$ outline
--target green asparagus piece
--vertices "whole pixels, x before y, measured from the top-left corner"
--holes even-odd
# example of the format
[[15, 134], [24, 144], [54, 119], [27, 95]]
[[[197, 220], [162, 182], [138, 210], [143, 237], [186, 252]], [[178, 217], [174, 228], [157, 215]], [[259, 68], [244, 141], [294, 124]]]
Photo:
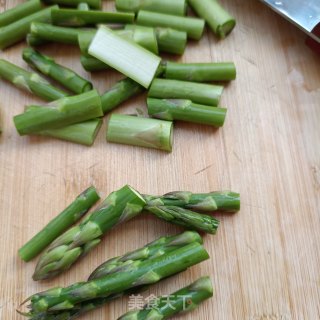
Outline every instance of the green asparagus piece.
[[41, 22], [51, 22], [51, 12], [54, 8], [58, 8], [58, 6], [52, 6], [34, 13], [8, 25], [0, 28], [0, 49], [4, 49], [21, 41], [25, 39], [29, 31], [31, 23], [36, 21]]
[[45, 3], [50, 4], [56, 4], [64, 6], [75, 7], [79, 6], [79, 4], [84, 3], [86, 4], [93, 9], [101, 9], [102, 7], [102, 1], [100, 0], [43, 0]]
[[235, 192], [229, 191], [217, 191], [209, 193], [194, 193], [187, 191], [178, 191], [174, 192], [171, 192], [159, 197], [150, 195], [143, 195], [146, 201], [148, 206], [177, 206], [182, 208], [204, 212], [211, 212], [215, 211], [228, 212], [235, 212], [240, 210], [240, 194]]
[[147, 1], [143, 0], [116, 0], [116, 9], [120, 11], [124, 11], [133, 12], [137, 13], [140, 10], [144, 10], [163, 13], [179, 16], [185, 16], [187, 9], [187, 5], [186, 0], [177, 0], [173, 1], [169, 0], [151, 0]]
[[177, 80], [158, 79], [154, 79], [150, 87], [148, 94], [149, 97], [167, 99], [187, 99], [192, 101], [195, 103], [202, 104], [210, 106], [218, 106], [223, 90], [223, 86], [196, 83]]
[[129, 78], [126, 78], [116, 83], [113, 87], [106, 91], [101, 97], [102, 109], [105, 114], [112, 110], [118, 106], [122, 103], [144, 91], [143, 87], [134, 81]]
[[134, 14], [130, 13], [109, 12], [101, 11], [96, 11], [92, 10], [88, 11], [85, 10], [83, 11], [75, 9], [53, 9], [51, 15], [53, 24], [63, 26], [73, 26], [77, 27], [81, 26], [101, 24], [106, 24], [110, 23], [117, 24], [133, 23], [134, 19]]
[[43, 74], [50, 77], [59, 83], [66, 88], [75, 93], [78, 94], [86, 92], [92, 90], [93, 86], [89, 81], [81, 77], [70, 69], [56, 63], [53, 58], [43, 55], [31, 48], [27, 48], [23, 50], [23, 59], [30, 65], [39, 71]]
[[194, 230], [201, 231], [211, 234], [216, 234], [219, 224], [218, 220], [210, 216], [204, 214], [200, 214], [196, 212], [175, 206], [151, 206], [147, 205], [145, 208], [146, 210], [161, 219], [188, 229]]
[[195, 282], [185, 288], [181, 289], [170, 295], [157, 298], [142, 309], [143, 310], [131, 311], [117, 319], [120, 320], [144, 320], [157, 319], [162, 320], [167, 319], [181, 312], [188, 312], [193, 310], [197, 308], [201, 302], [213, 296], [213, 289], [211, 281], [209, 277], [202, 277]]
[[[40, 280], [54, 277], [71, 267], [71, 266], [79, 257], [83, 256], [93, 248], [100, 243], [102, 236], [113, 227], [134, 217], [140, 213], [145, 205], [145, 201], [139, 193], [129, 186], [124, 186], [123, 188], [110, 194], [96, 211], [91, 214], [79, 225], [70, 229], [55, 240], [40, 258], [33, 276], [33, 280]], [[122, 291], [127, 289], [125, 287]]]
[[187, 43], [187, 33], [182, 31], [180, 31], [170, 28], [164, 28], [157, 27], [155, 30], [158, 43], [159, 51], [162, 52], [181, 55], [184, 53]]
[[89, 11], [90, 9], [90, 5], [89, 7], [88, 3], [84, 2], [80, 2], [77, 6], [77, 9], [80, 10], [84, 10]]
[[31, 296], [30, 316], [36, 315], [43, 312], [50, 312], [61, 311], [71, 309], [78, 303], [101, 297], [107, 297], [113, 294], [120, 293], [131, 288], [143, 285], [153, 284], [163, 279], [180, 272], [188, 268], [209, 258], [208, 253], [200, 243], [192, 243], [161, 256], [146, 260], [139, 265], [139, 267], [128, 272], [119, 272], [97, 279], [86, 282], [77, 283], [65, 288], [56, 288]]
[[0, 14], [0, 27], [6, 26], [7, 25], [16, 21], [32, 14], [42, 9], [42, 4], [40, 0], [29, 0], [31, 1], [24, 2], [12, 8], [1, 13]]
[[202, 105], [193, 103], [191, 100], [167, 99], [163, 99], [147, 98], [148, 111], [149, 115], [155, 118], [166, 120], [178, 120], [190, 122], [210, 125], [215, 127], [219, 127], [223, 126], [225, 120], [227, 109]]
[[36, 133], [38, 135], [47, 136], [76, 143], [89, 146], [93, 145], [96, 137], [102, 124], [102, 119], [95, 119], [87, 121], [78, 123], [67, 126], [61, 128], [41, 131]]
[[165, 14], [146, 11], [143, 10], [138, 12], [137, 20], [137, 24], [154, 27], [161, 27], [170, 28], [182, 31], [187, 33], [188, 37], [195, 40], [199, 40], [202, 36], [204, 30], [205, 22], [203, 19], [194, 18], [190, 17], [182, 17], [171, 15]]
[[80, 61], [82, 66], [86, 71], [91, 72], [106, 70], [110, 69], [110, 66], [109, 66], [101, 61], [89, 55], [81, 55], [80, 57]]
[[207, 22], [213, 32], [220, 38], [224, 38], [232, 31], [236, 24], [235, 19], [222, 7], [217, 0], [188, 0], [189, 4], [196, 13]]
[[53, 86], [43, 78], [36, 73], [30, 72], [15, 65], [5, 60], [0, 59], [0, 77], [10, 82], [17, 87], [24, 90], [32, 93], [39, 97], [49, 101], [55, 100], [64, 97], [68, 96], [69, 94]]
[[26, 41], [27, 43], [30, 47], [34, 47], [46, 44], [49, 42], [45, 40], [44, 40], [39, 37], [37, 37], [37, 36], [30, 33], [28, 33], [26, 37]]
[[61, 128], [73, 124], [103, 116], [101, 105], [101, 100], [100, 96], [96, 90], [94, 90], [75, 96], [62, 98], [52, 102], [46, 106], [31, 105], [24, 113], [14, 117], [14, 121], [16, 128], [20, 135], [23, 135], [37, 133], [45, 130]]
[[172, 152], [172, 122], [148, 118], [144, 118], [117, 114], [112, 114], [108, 124], [107, 137], [107, 141], [116, 143], [125, 144], [157, 149]]
[[228, 81], [236, 79], [236, 69], [235, 64], [231, 62], [221, 63], [185, 63], [165, 62], [164, 64], [165, 68], [164, 77], [168, 79], [173, 79], [178, 80], [200, 82], [223, 81]]
[[72, 225], [80, 219], [100, 198], [95, 188], [92, 186], [81, 193], [70, 205], [51, 221], [38, 233], [22, 247], [19, 250], [19, 256], [25, 261], [29, 261], [39, 254], [39, 253], [53, 241], [64, 232]]

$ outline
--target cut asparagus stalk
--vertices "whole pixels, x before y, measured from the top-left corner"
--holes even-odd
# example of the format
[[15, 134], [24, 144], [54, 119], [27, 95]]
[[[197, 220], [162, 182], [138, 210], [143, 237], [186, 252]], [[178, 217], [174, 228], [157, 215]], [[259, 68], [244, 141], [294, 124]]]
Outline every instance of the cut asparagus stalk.
[[229, 191], [217, 191], [209, 193], [194, 193], [186, 191], [178, 191], [176, 192], [171, 192], [159, 197], [158, 196], [144, 195], [146, 201], [148, 206], [176, 206], [192, 210], [207, 212], [219, 211], [226, 212], [235, 212], [240, 210], [240, 194], [235, 192]]
[[63, 97], [65, 97], [69, 94], [49, 84], [46, 80], [35, 73], [30, 72], [15, 65], [5, 60], [0, 59], [0, 77], [10, 82], [17, 87], [26, 91], [34, 94], [39, 97], [49, 101], [56, 100]]
[[222, 7], [217, 0], [188, 0], [189, 4], [196, 13], [207, 22], [213, 32], [220, 38], [224, 38], [232, 31], [236, 24], [235, 19]]
[[117, 83], [110, 89], [105, 92], [101, 97], [102, 109], [105, 114], [109, 112], [130, 98], [135, 96], [144, 91], [143, 87], [131, 79], [126, 77], [125, 79], [121, 80]]
[[103, 116], [101, 105], [101, 98], [96, 90], [94, 90], [75, 96], [62, 98], [52, 102], [46, 106], [29, 106], [27, 110], [23, 113], [14, 117], [14, 121], [16, 128], [20, 135], [32, 134], [46, 130], [61, 128], [65, 126], [73, 124]]
[[91, 8], [96, 9], [100, 9], [102, 8], [102, 4], [101, 0], [42, 0], [46, 3], [49, 4], [56, 4], [64, 6], [75, 7], [77, 7], [79, 4], [84, 3], [90, 6]]
[[42, 9], [42, 4], [40, 0], [32, 0], [25, 2], [18, 5], [12, 8], [1, 13], [0, 14], [0, 27], [2, 27], [7, 25], [16, 21], [32, 14]]
[[161, 27], [170, 28], [182, 31], [187, 33], [188, 37], [195, 40], [199, 40], [202, 36], [204, 30], [205, 22], [203, 19], [194, 18], [190, 17], [182, 17], [171, 15], [165, 14], [146, 11], [143, 10], [138, 12], [137, 20], [137, 24], [154, 27]]
[[49, 42], [45, 40], [43, 40], [40, 38], [30, 33], [28, 33], [26, 37], [26, 41], [27, 43], [30, 47], [34, 47], [46, 44]]
[[188, 268], [209, 258], [208, 253], [200, 243], [191, 243], [160, 257], [156, 257], [143, 262], [135, 270], [128, 272], [121, 272], [86, 282], [77, 283], [65, 288], [56, 288], [31, 296], [30, 316], [35, 316], [44, 312], [48, 312], [61, 311], [71, 309], [78, 303], [90, 300], [94, 298], [105, 297], [139, 286], [144, 285], [153, 284], [163, 279], [183, 271]]
[[149, 97], [168, 99], [187, 99], [193, 101], [193, 102], [210, 106], [218, 106], [223, 90], [223, 86], [204, 84], [175, 80], [158, 79], [154, 79], [150, 87], [148, 94]]
[[222, 81], [228, 81], [236, 79], [236, 69], [235, 64], [231, 62], [221, 63], [186, 63], [164, 62], [165, 68], [164, 77], [168, 79], [173, 79], [187, 81], [201, 82]]
[[109, 23], [118, 24], [133, 23], [134, 19], [134, 14], [130, 13], [108, 12], [91, 10], [91, 11], [72, 9], [53, 9], [52, 12], [52, 22], [57, 25], [64, 26], [77, 26], [75, 27], [90, 25], [101, 24], [105, 24]]
[[89, 146], [93, 145], [96, 137], [102, 124], [102, 119], [96, 119], [78, 123], [74, 124], [64, 127], [56, 129], [50, 129], [42, 131], [35, 133], [38, 135], [47, 136], [76, 143]]
[[115, 5], [116, 3], [116, 9], [120, 11], [124, 11], [133, 12], [137, 13], [140, 10], [144, 10], [169, 14], [179, 16], [183, 16], [186, 14], [187, 6], [186, 0], [177, 0], [173, 1], [169, 0], [151, 0], [147, 1], [143, 0], [116, 0]]
[[173, 293], [168, 296], [159, 297], [152, 301], [141, 310], [131, 311], [117, 319], [120, 320], [138, 320], [159, 319], [163, 320], [171, 317], [182, 312], [188, 312], [193, 310], [197, 308], [199, 304], [213, 296], [213, 289], [211, 281], [209, 277], [204, 277], [199, 279], [195, 282], [188, 286]]
[[[90, 215], [79, 225], [70, 229], [55, 240], [40, 258], [33, 276], [33, 280], [40, 280], [54, 277], [69, 268], [79, 257], [83, 256], [93, 248], [100, 243], [102, 237], [105, 233], [118, 224], [122, 223], [138, 215], [142, 210], [145, 204], [143, 197], [136, 191], [128, 185], [110, 194], [104, 201], [99, 208]], [[129, 288], [125, 288], [121, 291], [128, 289]]]
[[156, 73], [161, 60], [160, 58], [133, 42], [125, 39], [119, 36], [109, 28], [101, 26], [90, 45], [89, 50], [89, 54], [93, 56], [119, 71], [143, 86], [148, 88]]
[[84, 12], [84, 10], [89, 11], [90, 9], [90, 5], [89, 7], [88, 3], [84, 2], [80, 2], [77, 6], [78, 11], [79, 10], [83, 10]]
[[184, 53], [187, 43], [187, 33], [169, 28], [162, 28], [159, 27], [155, 28], [157, 40], [158, 42], [159, 51], [162, 52], [181, 55]]
[[168, 121], [163, 121], [154, 119], [123, 115], [117, 114], [113, 114], [109, 121], [107, 133], [107, 141], [117, 143], [126, 144], [162, 150], [172, 152], [172, 122]]
[[78, 34], [85, 31], [77, 28], [70, 28], [55, 26], [49, 24], [43, 23], [35, 22], [31, 24], [30, 32], [32, 36], [40, 41], [53, 42], [63, 43], [67, 44], [78, 45]]
[[218, 220], [210, 216], [192, 211], [182, 208], [174, 206], [151, 206], [147, 205], [145, 208], [146, 210], [161, 219], [188, 229], [194, 230], [201, 231], [211, 234], [215, 234], [218, 228], [219, 224]]
[[70, 69], [56, 63], [53, 58], [43, 55], [36, 51], [30, 48], [23, 49], [23, 59], [30, 65], [39, 71], [43, 74], [48, 76], [56, 81], [66, 88], [75, 93], [78, 94], [92, 90], [93, 86], [89, 81], [81, 77]]
[[22, 247], [18, 251], [20, 257], [25, 261], [29, 261], [35, 257], [53, 241], [58, 237], [88, 212], [88, 211], [100, 198], [95, 188], [92, 186], [78, 195], [76, 199], [64, 210], [56, 217], [52, 220], [38, 233]]
[[35, 21], [42, 22], [51, 22], [51, 12], [53, 8], [58, 8], [58, 6], [53, 6], [39, 11], [14, 22], [6, 26], [0, 28], [0, 49], [4, 49], [21, 41], [25, 38], [29, 31], [31, 23]]
[[148, 111], [149, 115], [155, 118], [166, 120], [178, 120], [197, 123], [210, 125], [215, 127], [219, 127], [223, 126], [225, 120], [227, 109], [196, 104], [189, 100], [167, 99], [162, 99], [148, 98], [147, 101], [148, 107]]
[[86, 71], [90, 72], [106, 70], [110, 69], [110, 66], [109, 66], [101, 61], [89, 55], [81, 55], [80, 57], [80, 61], [82, 66]]

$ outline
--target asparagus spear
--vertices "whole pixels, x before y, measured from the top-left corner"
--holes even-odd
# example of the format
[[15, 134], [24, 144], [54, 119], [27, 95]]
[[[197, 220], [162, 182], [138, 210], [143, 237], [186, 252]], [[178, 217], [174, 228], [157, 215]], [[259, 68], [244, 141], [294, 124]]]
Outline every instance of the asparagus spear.
[[131, 288], [143, 285], [153, 284], [163, 279], [180, 272], [188, 268], [209, 258], [208, 253], [200, 243], [192, 243], [175, 250], [164, 255], [147, 260], [138, 265], [139, 267], [128, 272], [119, 272], [97, 279], [92, 280], [87, 282], [77, 283], [65, 288], [56, 288], [31, 296], [30, 316], [35, 316], [40, 313], [47, 312], [61, 311], [71, 309], [78, 303], [101, 297], [107, 297], [113, 294], [120, 293]]
[[210, 125], [215, 127], [219, 127], [223, 126], [225, 120], [227, 109], [196, 104], [189, 100], [167, 99], [163, 99], [147, 98], [148, 111], [149, 115], [155, 118], [166, 120], [178, 120], [197, 123]]
[[102, 124], [102, 119], [95, 119], [87, 121], [78, 123], [66, 126], [61, 128], [55, 129], [49, 129], [35, 133], [38, 135], [47, 136], [56, 138], [84, 145], [91, 146], [94, 142], [97, 135]]
[[213, 106], [218, 106], [223, 90], [223, 86], [196, 83], [176, 80], [158, 79], [154, 79], [150, 87], [148, 94], [149, 97], [159, 98], [166, 99], [189, 99], [195, 103]]
[[218, 220], [210, 216], [202, 214], [182, 208], [175, 206], [152, 206], [146, 205], [145, 209], [159, 218], [165, 220], [169, 222], [183, 227], [189, 229], [201, 231], [212, 234], [215, 234], [218, 228], [219, 224]]
[[145, 205], [145, 201], [139, 193], [129, 186], [124, 187], [110, 194], [104, 201], [99, 208], [84, 220], [81, 224], [70, 229], [55, 240], [40, 258], [33, 276], [33, 280], [40, 280], [54, 277], [66, 270], [80, 257], [84, 255], [93, 248], [100, 243], [102, 236], [108, 231], [115, 226], [130, 219], [139, 214]]
[[159, 51], [174, 54], [182, 55], [184, 52], [186, 47], [187, 41], [187, 33], [182, 31], [180, 31], [170, 28], [164, 28], [158, 27], [156, 28], [155, 28], [157, 40], [158, 42]]
[[80, 61], [82, 66], [86, 71], [91, 72], [100, 71], [110, 69], [110, 66], [109, 66], [103, 62], [89, 55], [81, 55], [80, 57]]
[[190, 17], [182, 17], [171, 15], [165, 14], [146, 11], [142, 10], [138, 12], [137, 20], [137, 24], [154, 27], [161, 27], [170, 28], [182, 31], [187, 33], [188, 37], [195, 40], [199, 40], [203, 34], [205, 23], [203, 19], [194, 18]]
[[134, 320], [167, 319], [181, 312], [188, 312], [193, 310], [198, 307], [200, 303], [209, 298], [213, 296], [213, 289], [211, 281], [209, 277], [202, 277], [195, 282], [185, 288], [181, 289], [170, 295], [157, 298], [142, 309], [143, 310], [131, 311], [117, 319], [120, 320]]
[[46, 247], [54, 240], [64, 232], [72, 225], [80, 219], [100, 198], [95, 188], [91, 186], [80, 194], [70, 205], [51, 221], [38, 233], [22, 247], [18, 251], [20, 257], [25, 261], [29, 261], [39, 254], [42, 250]]
[[100, 9], [102, 8], [102, 4], [101, 0], [43, 0], [45, 3], [50, 4], [58, 4], [64, 6], [77, 7], [79, 4], [84, 3], [88, 5], [93, 9]]
[[41, 22], [51, 22], [51, 12], [53, 8], [58, 8], [58, 6], [52, 6], [34, 13], [8, 25], [0, 28], [0, 49], [4, 49], [21, 41], [25, 38], [29, 31], [31, 23], [36, 21]]
[[107, 141], [117, 143], [126, 144], [150, 148], [155, 148], [157, 149], [171, 152], [172, 148], [172, 122], [140, 117], [116, 114], [112, 114], [108, 124], [107, 137]]
[[14, 117], [14, 121], [16, 128], [20, 135], [23, 135], [37, 133], [45, 130], [61, 128], [65, 126], [103, 116], [100, 96], [96, 90], [94, 90], [75, 96], [62, 98], [53, 102], [46, 106], [29, 106], [27, 110], [23, 113]]
[[140, 85], [134, 81], [129, 78], [126, 78], [116, 83], [113, 87], [106, 91], [101, 97], [102, 109], [105, 114], [112, 110], [122, 103], [130, 98], [135, 96], [143, 92], [144, 88]]
[[27, 48], [23, 50], [23, 59], [30, 65], [39, 71], [43, 74], [48, 76], [55, 80], [66, 88], [73, 92], [78, 94], [92, 90], [93, 86], [89, 81], [81, 77], [73, 71], [63, 66], [56, 63], [53, 58], [43, 55], [36, 51], [31, 48]]
[[119, 36], [113, 31], [107, 27], [101, 26], [90, 45], [89, 50], [89, 54], [93, 56], [114, 68], [140, 84], [146, 88], [148, 88], [152, 81], [156, 73], [161, 61], [161, 59], [157, 56], [136, 44]]
[[212, 31], [220, 38], [224, 38], [232, 31], [236, 24], [235, 19], [222, 7], [217, 0], [188, 0], [189, 5], [191, 6], [194, 11], [208, 23]]
[[75, 27], [90, 25], [111, 23], [116, 24], [133, 23], [134, 19], [134, 14], [130, 13], [108, 12], [103, 11], [99, 11], [89, 10], [91, 11], [72, 9], [54, 9], [51, 14], [52, 18], [52, 22], [57, 25], [64, 26], [77, 26]]
[[236, 68], [234, 64], [230, 62], [224, 63], [185, 63], [165, 62], [164, 64], [165, 68], [164, 77], [168, 79], [173, 79], [187, 81], [201, 82], [222, 81], [228, 81], [236, 79]]
[[42, 4], [40, 0], [32, 0], [25, 2], [18, 5], [12, 8], [1, 13], [0, 14], [0, 27], [2, 27], [14, 22], [22, 18], [30, 15], [42, 9]]
[[186, 191], [178, 191], [176, 192], [171, 192], [159, 197], [150, 195], [143, 195], [146, 201], [148, 206], [176, 206], [187, 209], [191, 210], [195, 210], [205, 212], [219, 211], [226, 212], [235, 212], [240, 210], [240, 194], [235, 192], [229, 191], [217, 191], [209, 193], [194, 193]]
[[30, 72], [15, 65], [6, 60], [0, 59], [0, 77], [10, 82], [17, 87], [24, 90], [32, 93], [39, 97], [49, 101], [55, 100], [64, 97], [68, 96], [69, 94], [53, 86], [43, 78], [36, 73]]
[[186, 0], [177, 0], [173, 1], [169, 0], [151, 0], [147, 1], [143, 0], [116, 0], [115, 5], [116, 3], [116, 9], [120, 11], [127, 11], [136, 13], [140, 10], [145, 10], [159, 12], [179, 16], [183, 16], [186, 14], [187, 6]]

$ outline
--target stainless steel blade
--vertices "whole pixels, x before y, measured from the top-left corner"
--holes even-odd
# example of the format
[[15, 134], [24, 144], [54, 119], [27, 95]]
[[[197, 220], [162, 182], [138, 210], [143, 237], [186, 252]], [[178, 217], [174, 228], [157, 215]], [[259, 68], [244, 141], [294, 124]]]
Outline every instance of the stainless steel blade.
[[320, 44], [320, 39], [317, 35], [312, 32], [320, 22], [320, 0], [260, 0], [263, 2], [288, 20], [292, 22], [312, 38]]

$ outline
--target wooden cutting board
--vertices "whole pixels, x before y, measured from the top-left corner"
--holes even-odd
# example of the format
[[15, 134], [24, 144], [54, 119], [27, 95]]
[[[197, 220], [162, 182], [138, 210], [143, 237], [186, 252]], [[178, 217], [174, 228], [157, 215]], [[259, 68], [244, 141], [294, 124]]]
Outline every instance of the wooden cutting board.
[[[225, 0], [224, 4], [237, 18], [238, 24], [233, 33], [224, 41], [219, 41], [208, 31], [200, 42], [191, 42], [181, 60], [187, 62], [234, 61], [237, 65], [238, 79], [227, 86], [221, 103], [229, 109], [225, 126], [218, 131], [205, 126], [177, 123], [174, 133], [175, 145], [171, 154], [141, 148], [105, 143], [106, 126], [102, 128], [94, 146], [90, 148], [48, 138], [30, 137], [18, 137], [11, 118], [24, 110], [24, 105], [40, 101], [0, 81], [0, 116], [3, 133], [0, 139], [0, 213], [1, 217], [0, 244], [0, 319], [22, 319], [15, 311], [23, 300], [33, 293], [55, 286], [65, 285], [84, 280], [97, 265], [109, 258], [139, 247], [160, 236], [177, 233], [180, 229], [151, 217], [140, 217], [110, 232], [101, 245], [68, 272], [52, 281], [34, 283], [31, 278], [36, 261], [25, 264], [17, 256], [17, 249], [75, 198], [77, 194], [93, 183], [104, 196], [127, 183], [146, 193], [160, 194], [174, 190], [187, 190], [198, 192], [227, 189], [242, 192], [242, 209], [236, 216], [220, 215], [221, 227], [217, 236], [205, 236], [205, 245], [211, 255], [211, 259], [153, 287], [144, 294], [168, 294], [204, 275], [211, 275], [216, 291], [214, 298], [203, 304], [197, 311], [174, 319], [257, 320], [320, 320], [320, 131], [320, 58], [304, 46], [304, 35], [299, 31], [256, 0]], [[43, 51], [92, 80], [101, 93], [109, 88], [121, 75], [111, 71], [90, 75], [81, 69], [78, 49], [70, 46], [49, 45]], [[120, 299], [101, 309], [86, 315], [85, 319], [115, 319], [127, 310], [128, 299]], [[0, 53], [0, 57], [8, 59], [22, 66], [21, 51], [25, 45], [19, 45]], [[116, 113], [131, 113], [136, 107], [145, 108], [145, 96], [125, 103]], [[0, 11], [22, 2], [1, 0]], [[105, 4], [106, 8], [114, 6], [110, 2]]]

